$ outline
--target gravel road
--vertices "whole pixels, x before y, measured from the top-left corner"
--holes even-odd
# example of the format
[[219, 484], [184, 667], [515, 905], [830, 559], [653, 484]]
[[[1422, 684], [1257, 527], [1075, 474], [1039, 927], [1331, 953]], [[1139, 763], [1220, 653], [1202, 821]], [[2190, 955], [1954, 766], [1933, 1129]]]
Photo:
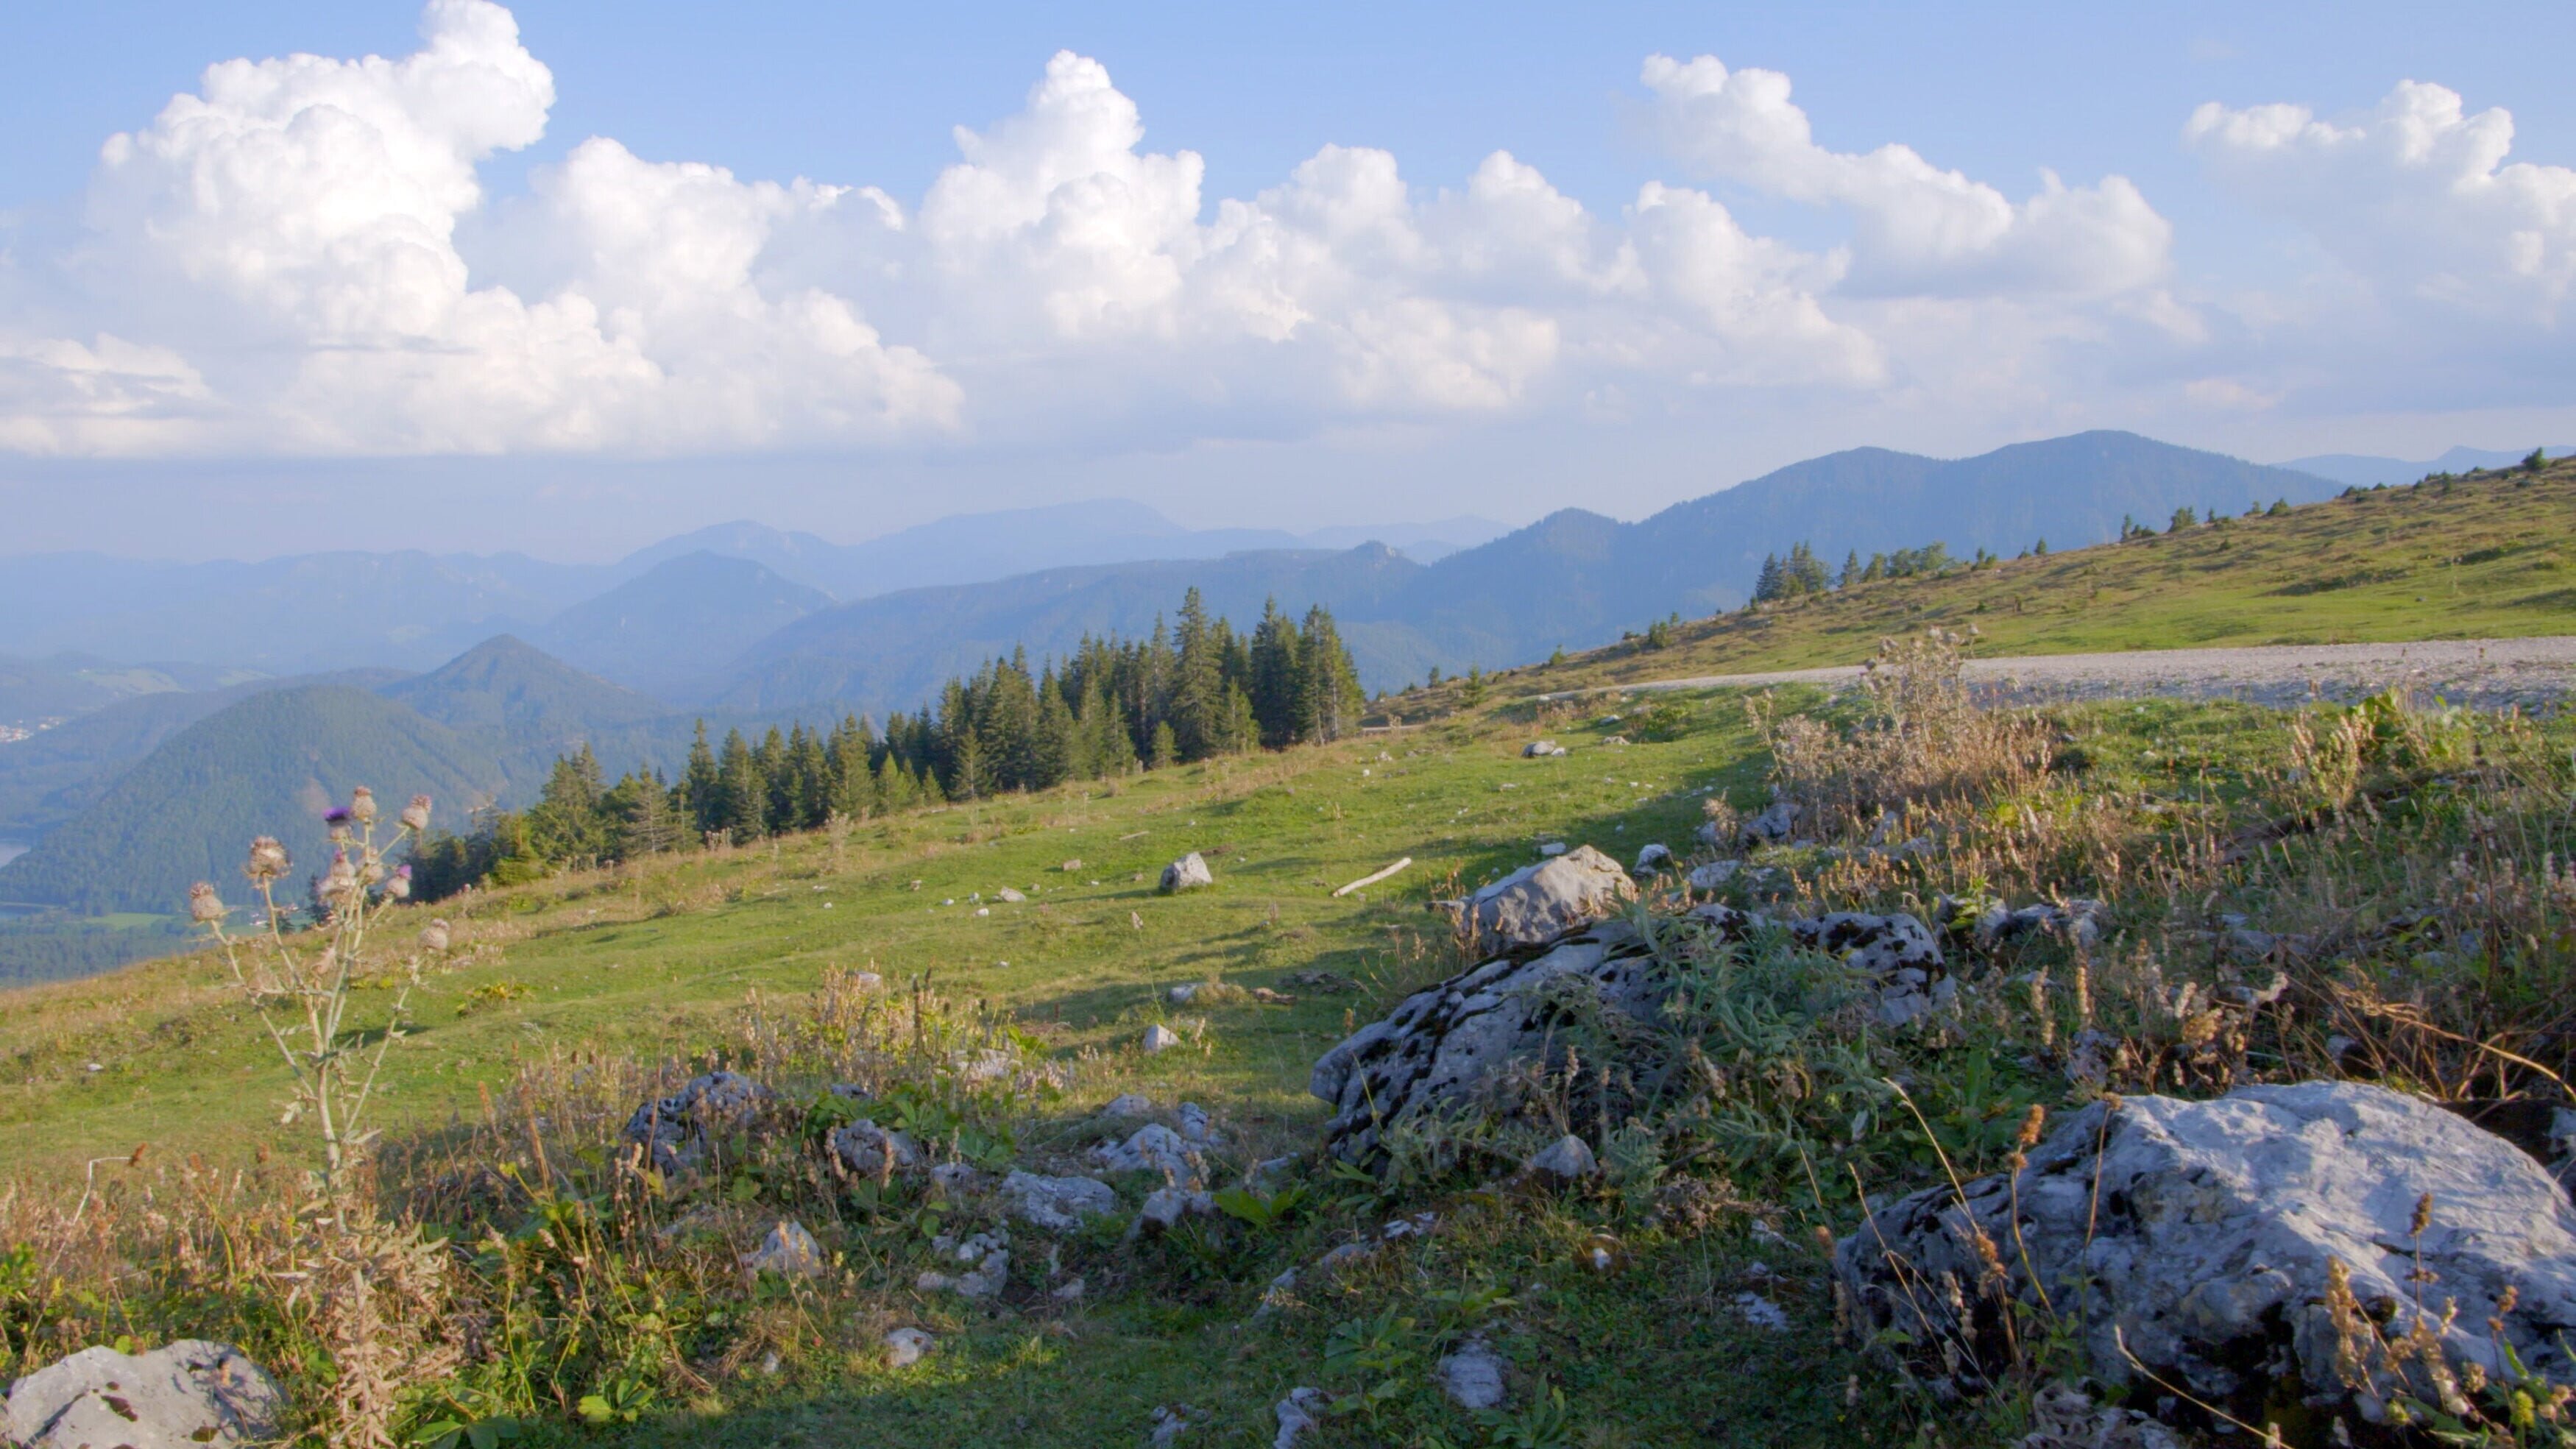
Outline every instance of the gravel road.
[[[1969, 661], [1966, 678], [1982, 695], [2021, 702], [2143, 697], [2228, 698], [2278, 706], [2319, 698], [2347, 702], [2397, 687], [2485, 710], [2519, 706], [2529, 713], [2563, 706], [2576, 692], [2576, 635], [2507, 639], [2375, 644], [2183, 649], [2009, 657]], [[1604, 693], [1804, 682], [1838, 684], [1857, 681], [1861, 670], [1850, 667], [1695, 677], [1615, 685], [1546, 696], [1559, 699]]]

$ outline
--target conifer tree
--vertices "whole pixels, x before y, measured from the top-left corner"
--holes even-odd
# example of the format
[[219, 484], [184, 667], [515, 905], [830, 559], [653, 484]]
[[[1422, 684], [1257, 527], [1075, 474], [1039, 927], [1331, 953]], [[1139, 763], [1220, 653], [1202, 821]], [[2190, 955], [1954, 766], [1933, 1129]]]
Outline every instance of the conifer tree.
[[724, 817], [721, 776], [717, 762], [709, 743], [705, 721], [698, 719], [680, 787], [681, 798], [692, 832], [701, 839], [706, 832], [722, 828]]

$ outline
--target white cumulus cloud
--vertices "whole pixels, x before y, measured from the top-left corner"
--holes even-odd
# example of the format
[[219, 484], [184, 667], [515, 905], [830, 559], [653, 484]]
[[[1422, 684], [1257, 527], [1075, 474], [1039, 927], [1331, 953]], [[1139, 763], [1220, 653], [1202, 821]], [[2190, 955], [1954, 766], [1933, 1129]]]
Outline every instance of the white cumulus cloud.
[[2016, 204], [1993, 186], [1933, 165], [1907, 145], [1891, 143], [1864, 154], [1834, 152], [1815, 143], [1807, 113], [1791, 101], [1790, 77], [1760, 68], [1731, 69], [1707, 54], [1685, 62], [1657, 54], [1645, 61], [1641, 79], [1654, 97], [1653, 118], [1665, 147], [1701, 174], [1802, 203], [1839, 206], [1852, 215], [1852, 285], [1885, 293], [2019, 294], [2030, 293], [2107, 294], [2155, 284], [2168, 270], [2171, 228], [2129, 180], [2113, 174], [2090, 186], [2070, 187], [2049, 173], [2036, 194]]
[[2507, 160], [2515, 136], [2512, 116], [2499, 107], [2468, 115], [2460, 94], [2443, 86], [2408, 80], [2395, 87], [2370, 114], [2350, 125], [2321, 120], [2307, 107], [2280, 103], [2234, 110], [2214, 102], [2198, 107], [2185, 127], [2185, 140], [2217, 177], [2253, 205], [2290, 220], [2365, 282], [2405, 299], [2550, 326], [2576, 286], [2576, 169]]
[[[1496, 149], [1460, 179], [1412, 177], [1390, 150], [1330, 142], [1250, 195], [1211, 196], [1200, 155], [1151, 145], [1143, 112], [1095, 58], [1058, 52], [1012, 113], [953, 129], [956, 157], [918, 197], [847, 180], [763, 179], [590, 136], [546, 157], [509, 196], [487, 195], [489, 163], [546, 139], [556, 80], [490, 0], [429, 0], [408, 56], [223, 61], [147, 123], [101, 147], [76, 246], [41, 261], [0, 254], [0, 449], [23, 454], [713, 453], [782, 450], [1133, 450], [1208, 439], [1319, 437], [1385, 425], [1470, 429], [1499, 418], [1712, 418], [1761, 413], [1992, 419], [1997, 429], [2141, 420], [2120, 401], [2162, 396], [2211, 416], [2260, 412], [2337, 385], [2375, 345], [2331, 309], [2177, 278], [2171, 225], [2127, 178], [2040, 179], [2016, 195], [1894, 143], [1856, 154], [1825, 148], [1779, 72], [1654, 55], [1640, 72], [1656, 134], [1677, 174], [1589, 207], [1523, 158]], [[2298, 107], [2202, 108], [2184, 134], [2214, 174], [2306, 229], [2364, 286], [2465, 316], [2548, 321], [2576, 282], [2576, 171], [2509, 160], [2511, 119], [2411, 82], [2363, 122], [2331, 124]], [[1754, 232], [1723, 198], [1748, 192], [1831, 211], [1840, 240], [1808, 245]]]

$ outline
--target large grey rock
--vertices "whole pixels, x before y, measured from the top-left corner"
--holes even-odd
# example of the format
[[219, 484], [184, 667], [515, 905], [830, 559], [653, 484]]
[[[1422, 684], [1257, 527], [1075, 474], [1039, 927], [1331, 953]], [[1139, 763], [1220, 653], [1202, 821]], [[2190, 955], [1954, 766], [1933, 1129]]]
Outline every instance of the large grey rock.
[[1568, 753], [1566, 748], [1550, 740], [1536, 740], [1525, 746], [1522, 753], [1524, 758], [1539, 758], [1562, 757]]
[[1090, 1177], [1050, 1177], [1014, 1169], [998, 1189], [1012, 1215], [1043, 1229], [1062, 1232], [1078, 1228], [1086, 1217], [1105, 1215], [1117, 1211], [1117, 1194], [1106, 1184]]
[[1206, 862], [1198, 852], [1193, 851], [1166, 866], [1161, 875], [1159, 886], [1161, 892], [1168, 894], [1214, 885], [1214, 878]]
[[1613, 921], [1559, 941], [1552, 949], [1526, 962], [1503, 956], [1409, 997], [1387, 1016], [1341, 1042], [1318, 1061], [1310, 1077], [1310, 1091], [1337, 1109], [1325, 1128], [1329, 1145], [1347, 1161], [1372, 1159], [1383, 1128], [1420, 1116], [1460, 1112], [1487, 1106], [1487, 1092], [1510, 1066], [1562, 1048], [1545, 1030], [1549, 997], [1556, 992], [1590, 992], [1609, 1008], [1653, 1024], [1668, 988], [1632, 925]]
[[[1526, 961], [1504, 955], [1409, 997], [1386, 1017], [1359, 1030], [1320, 1058], [1310, 1075], [1310, 1091], [1337, 1109], [1326, 1127], [1327, 1143], [1347, 1161], [1372, 1160], [1383, 1128], [1419, 1115], [1463, 1112], [1490, 1105], [1484, 1095], [1511, 1067], [1563, 1047], [1547, 1029], [1556, 993], [1589, 992], [1605, 1009], [1632, 1017], [1651, 1033], [1666, 1029], [1659, 1013], [1672, 984], [1632, 925], [1608, 920], [1557, 940], [1552, 948]], [[1954, 998], [1938, 944], [1920, 921], [1909, 915], [1864, 916], [1847, 914], [1787, 923], [1798, 945], [1839, 956], [1879, 982], [1881, 1019], [1896, 1026], [1915, 1020]], [[1727, 940], [1742, 940], [1767, 926], [1764, 916], [1708, 903], [1677, 918]], [[1626, 874], [1596, 852], [1595, 857], [1623, 884]]]
[[1791, 935], [1800, 945], [1835, 956], [1874, 977], [1880, 983], [1879, 1016], [1883, 1025], [1905, 1027], [1953, 1004], [1957, 987], [1948, 975], [1938, 939], [1922, 921], [1910, 914], [1835, 913], [1791, 922]]
[[203, 1340], [180, 1340], [148, 1353], [129, 1356], [106, 1346], [84, 1349], [16, 1381], [9, 1390], [0, 1441], [30, 1449], [78, 1449], [129, 1446], [133, 1449], [200, 1449], [270, 1441], [278, 1436], [287, 1401], [274, 1379], [233, 1345]]
[[1638, 876], [1651, 876], [1658, 870], [1670, 868], [1674, 858], [1669, 848], [1659, 843], [1651, 843], [1641, 848], [1631, 873]]
[[1537, 865], [1525, 867], [1479, 889], [1464, 902], [1453, 905], [1463, 929], [1470, 931], [1481, 949], [1497, 950], [1542, 944], [1611, 913], [1637, 896], [1634, 881], [1613, 859], [1587, 844]]
[[736, 1072], [718, 1071], [693, 1078], [674, 1093], [642, 1104], [624, 1126], [623, 1140], [646, 1147], [650, 1165], [667, 1174], [699, 1165], [715, 1142], [726, 1135], [748, 1131], [776, 1097], [770, 1089]]
[[[2384, 1320], [2391, 1335], [2422, 1324], [2453, 1362], [2501, 1371], [2507, 1342], [2525, 1365], [2564, 1384], [2576, 1378], [2563, 1335], [2576, 1334], [2576, 1207], [2527, 1153], [2434, 1105], [2369, 1084], [2312, 1082], [2243, 1088], [2208, 1103], [2147, 1096], [2091, 1105], [2069, 1117], [2032, 1153], [2023, 1171], [1915, 1194], [1882, 1209], [1840, 1241], [1834, 1268], [1861, 1338], [1895, 1332], [1926, 1348], [1947, 1337], [1993, 1367], [2004, 1357], [2002, 1314], [1988, 1293], [1976, 1229], [1994, 1246], [2007, 1291], [2032, 1304], [2043, 1287], [2056, 1313], [2080, 1332], [2094, 1373], [2117, 1383], [2130, 1375], [2130, 1356], [2204, 1400], [2250, 1413], [2286, 1383], [2314, 1406], [2382, 1419], [2394, 1379], [2346, 1356], [2356, 1318], [2330, 1307], [2330, 1281], [2341, 1271], [2363, 1318]], [[2515, 1299], [2498, 1335], [2489, 1325], [2508, 1289]], [[2418, 1237], [2411, 1219], [2429, 1194], [2430, 1226]], [[1953, 1310], [1946, 1283], [1961, 1285], [1966, 1321]]]

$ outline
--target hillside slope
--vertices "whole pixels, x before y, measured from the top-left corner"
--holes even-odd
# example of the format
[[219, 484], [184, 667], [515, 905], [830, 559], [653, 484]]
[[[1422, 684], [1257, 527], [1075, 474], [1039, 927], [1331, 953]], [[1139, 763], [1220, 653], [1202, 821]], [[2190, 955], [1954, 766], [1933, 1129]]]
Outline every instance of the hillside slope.
[[56, 904], [86, 913], [174, 911], [194, 880], [238, 882], [242, 854], [252, 834], [273, 834], [285, 841], [298, 864], [297, 882], [328, 859], [321, 814], [358, 784], [368, 784], [389, 802], [423, 791], [438, 799], [451, 822], [498, 795], [506, 780], [488, 748], [377, 694], [342, 684], [259, 692], [181, 731], [112, 785], [91, 808], [47, 834], [30, 852], [0, 867], [0, 900]]
[[2268, 516], [2238, 517], [2125, 543], [2007, 560], [1942, 576], [1879, 582], [1801, 600], [1682, 624], [1666, 647], [1649, 648], [1642, 638], [1513, 673], [1512, 690], [1551, 690], [1625, 681], [1858, 663], [1883, 639], [1935, 625], [1977, 632], [1976, 653], [1987, 657], [2214, 645], [2349, 643], [2576, 634], [2576, 461], [2560, 461], [2536, 476], [2515, 470], [2420, 486], [2369, 491]]
[[249, 681], [220, 688], [157, 691], [109, 705], [0, 749], [0, 838], [30, 839], [86, 810], [125, 771], [178, 731], [248, 696], [277, 689], [339, 683], [372, 690], [405, 677], [394, 670], [354, 670], [325, 674]]

